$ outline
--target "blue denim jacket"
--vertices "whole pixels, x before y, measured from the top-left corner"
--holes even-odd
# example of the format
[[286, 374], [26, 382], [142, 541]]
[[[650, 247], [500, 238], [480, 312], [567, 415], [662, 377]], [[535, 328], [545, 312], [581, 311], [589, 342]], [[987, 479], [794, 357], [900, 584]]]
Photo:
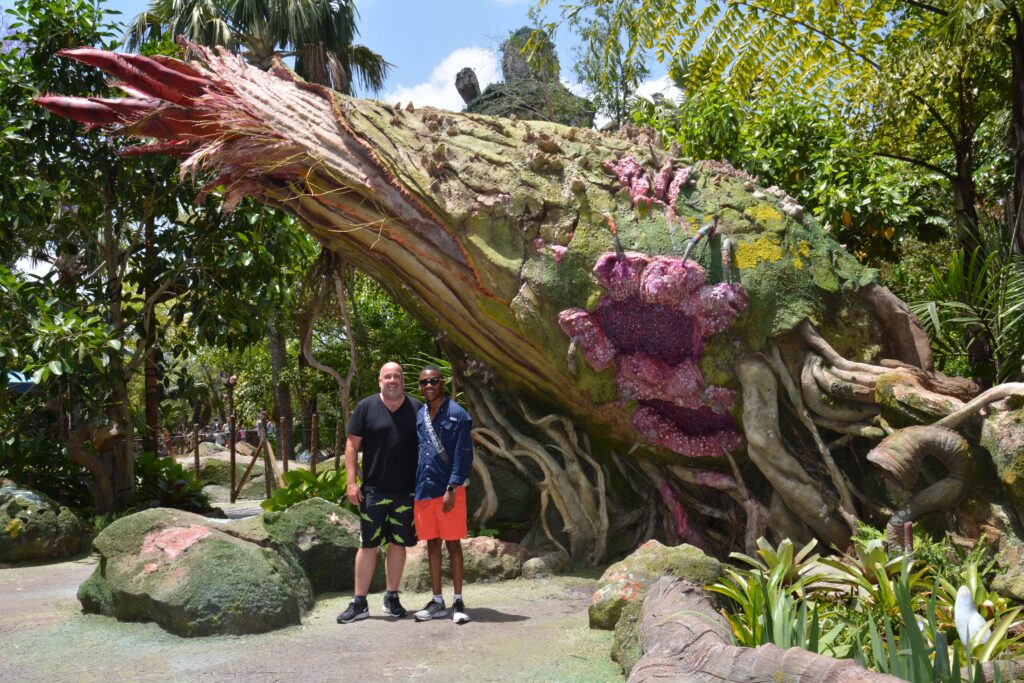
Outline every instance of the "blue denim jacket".
[[439, 456], [426, 427], [425, 420], [430, 418], [426, 403], [417, 414], [417, 433], [419, 444], [419, 453], [417, 469], [416, 500], [426, 500], [443, 496], [449, 483], [459, 487], [465, 483], [472, 465], [473, 451], [471, 437], [472, 417], [460, 406], [446, 396], [432, 423], [435, 431], [448, 456], [448, 465]]

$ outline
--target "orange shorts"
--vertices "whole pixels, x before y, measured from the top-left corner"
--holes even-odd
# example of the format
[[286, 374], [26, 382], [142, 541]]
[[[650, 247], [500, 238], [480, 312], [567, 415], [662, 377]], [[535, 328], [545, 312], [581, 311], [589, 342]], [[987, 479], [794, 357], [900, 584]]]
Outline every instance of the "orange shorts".
[[446, 541], [460, 540], [468, 536], [467, 519], [466, 487], [460, 486], [455, 489], [455, 501], [451, 511], [443, 512], [443, 497], [425, 500], [414, 500], [414, 517], [417, 538], [421, 540], [442, 539]]

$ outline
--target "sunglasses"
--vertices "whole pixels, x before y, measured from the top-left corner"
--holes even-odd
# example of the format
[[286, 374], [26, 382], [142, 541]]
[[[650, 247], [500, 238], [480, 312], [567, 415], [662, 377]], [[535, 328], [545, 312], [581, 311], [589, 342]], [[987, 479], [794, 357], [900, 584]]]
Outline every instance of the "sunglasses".
[[419, 379], [419, 386], [435, 385], [443, 381], [441, 378], [434, 377], [434, 378]]

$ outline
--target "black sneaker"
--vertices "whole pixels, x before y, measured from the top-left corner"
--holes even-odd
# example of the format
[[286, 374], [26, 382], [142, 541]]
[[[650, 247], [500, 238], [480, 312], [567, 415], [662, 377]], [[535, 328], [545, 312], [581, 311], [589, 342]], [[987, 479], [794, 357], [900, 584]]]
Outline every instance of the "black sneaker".
[[453, 602], [452, 611], [454, 624], [461, 624], [459, 625], [469, 622], [470, 618], [466, 611], [464, 603], [462, 599], [458, 599]]
[[423, 609], [414, 614], [416, 621], [428, 621], [432, 619], [447, 616], [448, 612], [443, 601], [439, 603], [432, 598]]
[[344, 611], [336, 619], [337, 623], [345, 624], [360, 620], [366, 619], [369, 615], [367, 603], [357, 604], [355, 600], [352, 600]]
[[383, 602], [383, 611], [386, 615], [397, 618], [401, 618], [407, 615], [407, 611], [401, 604], [397, 595], [390, 597], [386, 595]]

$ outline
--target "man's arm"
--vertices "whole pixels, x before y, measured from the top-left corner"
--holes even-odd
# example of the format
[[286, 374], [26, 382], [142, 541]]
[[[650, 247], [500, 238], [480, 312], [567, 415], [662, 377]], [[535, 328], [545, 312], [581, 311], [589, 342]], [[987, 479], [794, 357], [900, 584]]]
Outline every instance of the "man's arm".
[[[455, 433], [455, 443], [451, 454], [453, 459], [451, 475], [449, 481], [449, 486], [462, 486], [465, 482], [471, 468], [473, 457], [473, 449], [471, 436], [472, 424], [472, 419], [468, 417], [460, 422]], [[454, 494], [447, 490], [442, 501], [442, 509], [447, 513], [454, 505]]]
[[359, 476], [357, 459], [362, 440], [361, 436], [349, 434], [347, 438], [345, 452], [345, 461], [347, 488], [346, 492], [349, 502], [357, 506], [362, 502], [362, 493], [358, 483]]

